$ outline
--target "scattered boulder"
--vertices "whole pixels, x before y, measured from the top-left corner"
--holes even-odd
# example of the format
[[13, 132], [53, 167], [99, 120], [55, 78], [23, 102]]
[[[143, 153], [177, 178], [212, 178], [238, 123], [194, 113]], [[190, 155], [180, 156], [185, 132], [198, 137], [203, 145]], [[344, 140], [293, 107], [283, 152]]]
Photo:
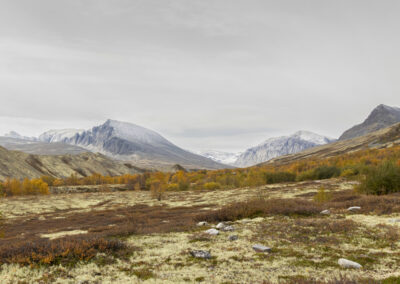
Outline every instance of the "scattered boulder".
[[196, 225], [199, 226], [206, 226], [209, 224], [205, 221], [201, 221], [203, 222], [200, 222]]
[[391, 223], [400, 223], [400, 219], [392, 219], [388, 221]]
[[252, 246], [253, 250], [255, 250], [257, 252], [271, 252], [271, 248], [258, 244]]
[[351, 211], [352, 211], [352, 212], [361, 210], [361, 207], [357, 206], [352, 206], [354, 207], [350, 207], [346, 210]]
[[226, 227], [226, 224], [222, 222], [218, 224], [217, 224], [216, 228], [218, 229], [222, 229]]
[[226, 226], [222, 228], [222, 230], [228, 232], [229, 231], [233, 231], [236, 229], [232, 226]]
[[192, 250], [194, 251], [190, 251], [190, 254], [194, 257], [196, 258], [209, 259], [211, 258], [211, 255], [209, 251], [199, 250]]
[[212, 235], [218, 235], [219, 233], [219, 231], [215, 229], [210, 229], [204, 232], [207, 234]]
[[330, 210], [324, 210], [320, 212], [320, 214], [325, 215], [330, 215], [331, 211], [330, 213]]
[[238, 240], [238, 236], [236, 235], [230, 235], [228, 238], [229, 241], [234, 241]]
[[341, 257], [338, 261], [338, 264], [343, 267], [346, 268], [353, 268], [358, 269], [362, 268], [362, 265], [358, 264], [360, 263], [355, 262], [342, 258]]

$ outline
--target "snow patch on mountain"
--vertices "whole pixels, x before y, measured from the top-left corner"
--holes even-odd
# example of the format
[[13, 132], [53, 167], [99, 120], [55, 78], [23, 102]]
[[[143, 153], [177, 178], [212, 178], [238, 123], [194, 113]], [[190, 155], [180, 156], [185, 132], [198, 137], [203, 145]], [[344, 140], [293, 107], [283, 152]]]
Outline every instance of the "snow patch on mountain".
[[50, 143], [54, 143], [59, 142], [66, 143], [77, 134], [81, 134], [86, 130], [78, 129], [61, 129], [59, 130], [50, 130], [41, 134], [38, 138], [39, 141]]
[[238, 153], [234, 153], [221, 151], [213, 150], [206, 150], [204, 151], [198, 152], [198, 154], [211, 159], [219, 163], [222, 163], [228, 165], [233, 165], [241, 154], [242, 154], [242, 152]]
[[258, 164], [280, 156], [297, 153], [313, 147], [330, 143], [335, 141], [335, 139], [319, 135], [309, 131], [298, 131], [292, 135], [273, 138], [268, 139], [262, 143], [254, 147], [250, 148], [240, 155], [234, 165], [240, 167], [246, 167]]
[[4, 137], [17, 139], [29, 141], [37, 141], [37, 139], [38, 138], [34, 137], [23, 136], [18, 133], [14, 131], [10, 131], [10, 132], [4, 135]]

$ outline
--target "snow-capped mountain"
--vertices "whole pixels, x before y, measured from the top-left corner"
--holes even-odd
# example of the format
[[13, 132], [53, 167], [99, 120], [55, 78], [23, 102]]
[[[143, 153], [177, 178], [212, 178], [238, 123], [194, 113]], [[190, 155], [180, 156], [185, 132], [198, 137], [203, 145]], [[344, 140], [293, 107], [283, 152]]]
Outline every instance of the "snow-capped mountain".
[[233, 165], [242, 153], [233, 153], [221, 151], [211, 150], [205, 150], [207, 151], [202, 151], [198, 153], [203, 156], [211, 159], [217, 162], [222, 163], [228, 165]]
[[238, 158], [234, 165], [240, 167], [246, 167], [255, 165], [280, 156], [297, 153], [313, 147], [330, 143], [336, 140], [307, 131], [299, 131], [290, 136], [284, 136], [275, 138], [271, 138], [260, 144], [247, 150], [242, 154]]
[[45, 133], [40, 136], [41, 141], [52, 142], [61, 142], [81, 147], [93, 152], [99, 152], [116, 159], [127, 161], [132, 161], [142, 165], [141, 163], [146, 163], [150, 165], [159, 163], [168, 164], [180, 164], [185, 167], [190, 168], [207, 168], [212, 169], [223, 168], [224, 166], [212, 160], [199, 155], [194, 154], [178, 147], [157, 133], [153, 131], [137, 125], [130, 123], [112, 120], [108, 120], [103, 124], [86, 131], [69, 129], [67, 130], [53, 130]]
[[50, 143], [61, 142], [66, 142], [77, 134], [81, 134], [86, 130], [72, 129], [63, 129], [59, 130], [50, 130], [41, 134], [38, 138], [39, 141]]
[[14, 131], [10, 131], [10, 132], [4, 135], [4, 137], [17, 139], [29, 141], [37, 141], [37, 139], [38, 138], [34, 137], [23, 136], [18, 133]]

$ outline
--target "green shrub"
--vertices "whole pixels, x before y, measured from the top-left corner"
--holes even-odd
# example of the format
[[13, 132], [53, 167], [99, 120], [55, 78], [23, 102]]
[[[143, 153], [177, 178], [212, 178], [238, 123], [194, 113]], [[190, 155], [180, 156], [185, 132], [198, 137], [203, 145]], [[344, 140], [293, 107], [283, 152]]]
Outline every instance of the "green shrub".
[[175, 191], [179, 190], [179, 185], [175, 183], [170, 183], [172, 184], [168, 184], [167, 189], [167, 191]]
[[312, 170], [306, 171], [302, 173], [297, 177], [297, 181], [314, 180], [330, 179], [331, 178], [340, 176], [341, 172], [340, 168], [339, 168], [335, 166], [321, 166]]
[[207, 182], [209, 183], [205, 183], [204, 186], [205, 189], [210, 190], [220, 189], [221, 187], [222, 186], [218, 183], [214, 182]]
[[400, 166], [396, 165], [395, 162], [387, 161], [377, 166], [370, 167], [369, 171], [366, 173], [365, 177], [358, 188], [361, 192], [369, 194], [374, 194], [379, 195], [392, 193], [396, 192], [400, 192]]
[[266, 173], [265, 174], [265, 179], [267, 184], [281, 183], [284, 182], [292, 182], [296, 180], [296, 176], [294, 173], [286, 172], [268, 172]]
[[314, 176], [314, 172], [313, 170], [310, 170], [303, 172], [297, 176], [296, 180], [299, 181], [313, 180], [315, 179]]
[[342, 171], [338, 168], [334, 166], [322, 166], [315, 169], [313, 170], [315, 179], [319, 180], [323, 179], [327, 179], [340, 176], [341, 172]]
[[328, 192], [326, 192], [324, 187], [321, 187], [318, 191], [317, 193], [313, 198], [314, 201], [318, 203], [324, 203], [332, 199], [332, 194]]

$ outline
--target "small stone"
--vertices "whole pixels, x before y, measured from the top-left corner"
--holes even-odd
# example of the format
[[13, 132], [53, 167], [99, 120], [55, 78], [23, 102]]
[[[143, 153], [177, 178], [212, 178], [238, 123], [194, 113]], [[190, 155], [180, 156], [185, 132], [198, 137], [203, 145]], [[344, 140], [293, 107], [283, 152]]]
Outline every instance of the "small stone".
[[324, 210], [320, 212], [320, 214], [327, 215], [329, 215], [331, 213], [330, 210]]
[[219, 233], [219, 231], [215, 229], [210, 229], [204, 232], [210, 235], [218, 235]]
[[195, 251], [190, 251], [190, 254], [194, 257], [196, 258], [209, 259], [211, 258], [211, 255], [209, 251], [199, 250], [193, 250]]
[[226, 224], [222, 222], [218, 224], [217, 224], [216, 228], [218, 229], [222, 229], [227, 226], [226, 225]]
[[258, 244], [255, 245], [254, 244], [252, 248], [257, 252], [271, 252], [271, 248]]
[[203, 221], [201, 222], [200, 222], [196, 225], [199, 226], [206, 226], [209, 224], [207, 222]]
[[229, 242], [230, 241], [234, 241], [238, 240], [238, 236], [236, 235], [232, 235], [228, 237]]
[[361, 207], [357, 206], [352, 206], [354, 207], [350, 207], [346, 210], [351, 211], [356, 211], [361, 210]]
[[361, 267], [363, 266], [358, 263], [342, 258], [338, 260], [338, 264], [343, 267], [346, 268], [353, 268], [358, 269], [363, 268]]
[[233, 231], [236, 229], [232, 226], [225, 226], [227, 227], [223, 227], [222, 230], [227, 232], [228, 231]]

